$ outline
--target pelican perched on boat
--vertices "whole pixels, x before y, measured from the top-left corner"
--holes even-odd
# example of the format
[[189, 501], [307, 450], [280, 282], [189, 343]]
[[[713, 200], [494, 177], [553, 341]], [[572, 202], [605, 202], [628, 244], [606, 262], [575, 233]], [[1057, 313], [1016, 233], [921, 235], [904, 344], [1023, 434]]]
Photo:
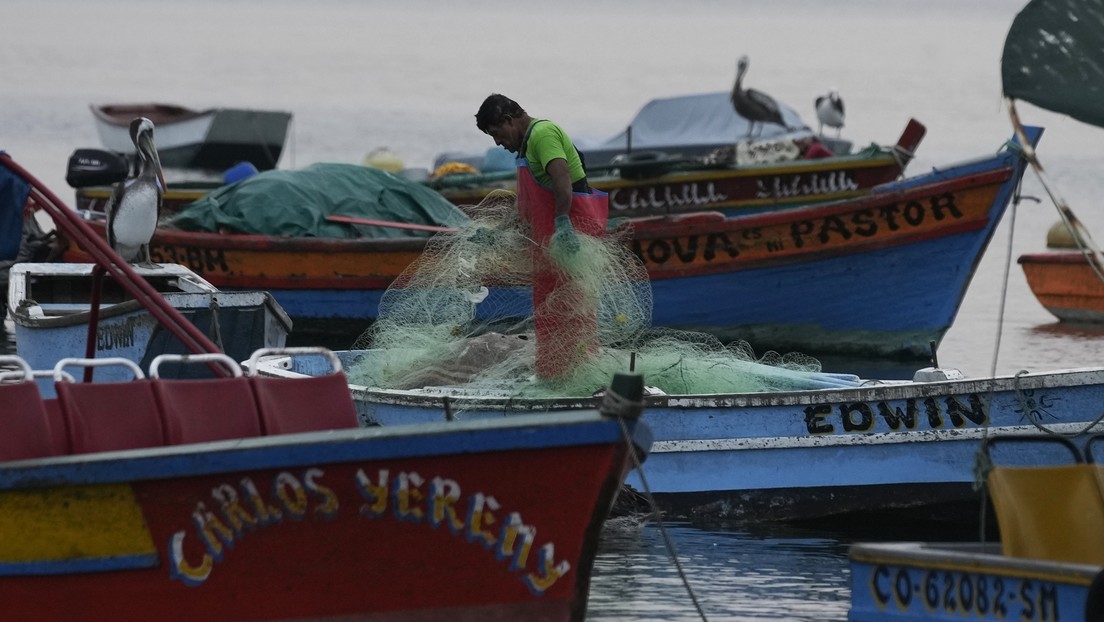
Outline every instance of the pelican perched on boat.
[[832, 89], [827, 95], [817, 97], [815, 101], [815, 106], [818, 119], [820, 126], [820, 132], [822, 135], [824, 126], [835, 128], [838, 136], [840, 131], [844, 124], [844, 105], [836, 89]]
[[107, 223], [108, 239], [111, 246], [125, 261], [151, 265], [148, 245], [156, 229], [166, 185], [159, 157], [154, 142], [154, 123], [143, 116], [133, 120], [130, 125], [130, 135], [136, 149], [137, 159], [137, 175], [116, 183], [107, 208]]
[[771, 96], [753, 89], [743, 89], [742, 81], [749, 66], [749, 58], [745, 54], [737, 60], [737, 76], [730, 97], [732, 103], [737, 113], [749, 121], [748, 133], [750, 137], [757, 123], [761, 133], [763, 123], [769, 122], [777, 124], [787, 128], [777, 103]]

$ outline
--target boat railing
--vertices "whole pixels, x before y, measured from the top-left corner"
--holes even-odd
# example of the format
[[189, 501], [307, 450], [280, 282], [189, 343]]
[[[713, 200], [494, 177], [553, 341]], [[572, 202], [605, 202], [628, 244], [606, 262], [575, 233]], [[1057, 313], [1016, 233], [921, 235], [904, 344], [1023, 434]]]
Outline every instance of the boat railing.
[[[64, 455], [134, 449], [360, 427], [344, 373], [338, 365], [331, 374], [299, 379], [283, 379], [244, 374], [238, 362], [218, 352], [195, 355], [164, 354], [152, 359], [148, 376], [133, 362], [122, 358], [61, 359], [52, 371], [33, 371], [25, 360], [15, 355], [0, 356], [0, 401], [6, 405], [0, 434], [0, 461], [33, 459]], [[77, 382], [68, 369], [109, 365], [127, 366], [134, 378], [115, 382]], [[162, 377], [162, 370], [171, 365], [218, 365], [226, 370], [224, 376], [185, 379]], [[43, 399], [34, 378], [49, 374], [53, 377], [58, 397]], [[258, 354], [272, 354], [279, 352], [267, 348]]]

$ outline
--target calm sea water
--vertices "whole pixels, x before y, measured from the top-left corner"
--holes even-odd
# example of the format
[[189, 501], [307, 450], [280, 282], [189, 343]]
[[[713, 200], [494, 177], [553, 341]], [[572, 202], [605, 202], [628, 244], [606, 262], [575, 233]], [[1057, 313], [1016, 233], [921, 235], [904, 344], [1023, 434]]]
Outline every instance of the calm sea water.
[[[1022, 0], [684, 0], [599, 0], [559, 3], [495, 0], [378, 2], [359, 0], [191, 0], [41, 0], [5, 3], [0, 29], [0, 149], [6, 150], [64, 198], [73, 196], [64, 182], [65, 162], [74, 148], [98, 145], [88, 104], [160, 100], [194, 107], [233, 106], [291, 110], [296, 116], [282, 168], [322, 161], [359, 162], [373, 149], [387, 146], [412, 166], [429, 167], [440, 151], [481, 151], [491, 144], [474, 126], [473, 114], [486, 94], [503, 91], [536, 115], [555, 119], [583, 143], [614, 135], [653, 97], [730, 89], [741, 53], [753, 60], [746, 83], [791, 104], [814, 124], [813, 99], [835, 86], [847, 104], [845, 135], [857, 145], [894, 142], [910, 116], [926, 123], [929, 132], [908, 172], [992, 153], [1012, 134], [1000, 93], [1000, 59], [1004, 36]], [[698, 528], [678, 524], [669, 531], [709, 620], [843, 620], [848, 603], [846, 545], [853, 538], [905, 539], [940, 534], [804, 531], [781, 528]], [[940, 348], [940, 362], [974, 376], [1100, 364], [1104, 331], [1058, 325], [1032, 297], [1014, 257], [1044, 248], [1044, 232], [1058, 217], [1031, 172], [1024, 193], [1044, 200], [1024, 203], [1004, 220], [982, 262], [956, 320]], [[593, 579], [591, 620], [699, 620], [654, 526], [613, 531], [604, 544]], [[1103, 131], [1024, 105], [1020, 112], [1026, 122], [1047, 127], [1039, 152], [1060, 192], [1086, 224], [1104, 241]]]

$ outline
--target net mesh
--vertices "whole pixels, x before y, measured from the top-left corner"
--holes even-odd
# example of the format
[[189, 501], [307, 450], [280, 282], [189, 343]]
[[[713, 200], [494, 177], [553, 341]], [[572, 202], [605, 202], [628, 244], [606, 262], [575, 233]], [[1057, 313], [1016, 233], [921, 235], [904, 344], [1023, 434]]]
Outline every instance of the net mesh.
[[[419, 259], [412, 263], [382, 296], [377, 320], [352, 345], [368, 354], [347, 372], [352, 383], [384, 389], [404, 389], [462, 387], [466, 394], [491, 394], [512, 397], [583, 397], [603, 390], [613, 373], [631, 369], [642, 374], [648, 384], [670, 395], [780, 391], [852, 386], [859, 382], [855, 376], [822, 373], [819, 361], [803, 354], [770, 352], [758, 357], [746, 342], [723, 343], [710, 335], [651, 326], [652, 292], [645, 267], [628, 248], [633, 229], [626, 222], [614, 223], [603, 237], [554, 234], [543, 252], [556, 269], [555, 286], [538, 309], [534, 309], [532, 291], [534, 258], [532, 235], [517, 213], [515, 194], [501, 190], [490, 195], [478, 205], [465, 208], [473, 220], [456, 231], [434, 235]], [[537, 335], [546, 340], [538, 349]]]

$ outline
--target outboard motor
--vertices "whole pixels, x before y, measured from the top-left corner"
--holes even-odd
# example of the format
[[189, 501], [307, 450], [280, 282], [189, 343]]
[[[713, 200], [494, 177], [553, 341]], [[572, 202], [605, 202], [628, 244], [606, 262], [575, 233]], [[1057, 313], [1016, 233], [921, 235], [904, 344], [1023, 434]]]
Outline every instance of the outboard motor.
[[123, 155], [113, 152], [96, 149], [76, 149], [69, 159], [66, 177], [66, 181], [72, 188], [80, 188], [94, 186], [112, 185], [126, 178], [129, 172], [129, 165], [127, 160]]

